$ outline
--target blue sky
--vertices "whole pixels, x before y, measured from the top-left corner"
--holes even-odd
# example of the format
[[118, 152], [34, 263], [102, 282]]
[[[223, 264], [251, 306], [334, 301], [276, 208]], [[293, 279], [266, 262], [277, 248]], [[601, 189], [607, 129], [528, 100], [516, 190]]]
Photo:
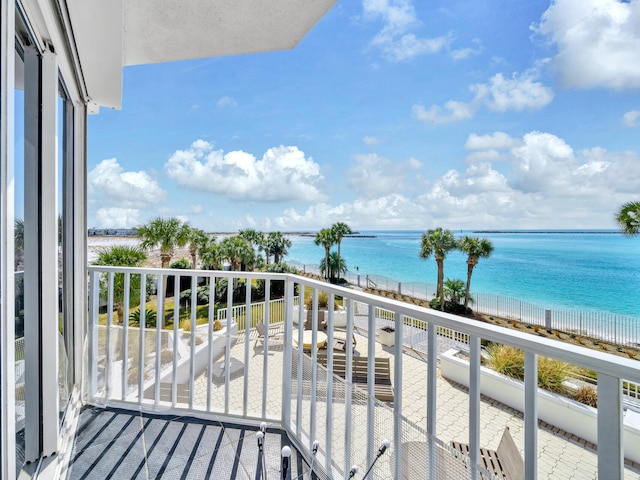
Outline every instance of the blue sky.
[[473, 1], [340, 0], [293, 50], [125, 68], [123, 72], [123, 104], [121, 112], [104, 109], [89, 118], [89, 227], [132, 227], [158, 216], [175, 216], [207, 231], [232, 231], [242, 228], [289, 231], [315, 230], [343, 220], [356, 229], [425, 229], [439, 226], [456, 229], [518, 228], [614, 228], [613, 214], [622, 202], [638, 199], [640, 172], [640, 0]]

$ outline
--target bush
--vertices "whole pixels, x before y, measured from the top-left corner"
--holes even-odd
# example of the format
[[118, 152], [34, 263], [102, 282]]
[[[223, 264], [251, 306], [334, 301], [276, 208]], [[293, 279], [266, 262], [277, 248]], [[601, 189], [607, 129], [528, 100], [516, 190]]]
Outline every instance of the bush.
[[443, 311], [448, 313], [459, 314], [470, 313], [473, 311], [469, 308], [465, 309], [464, 305], [459, 304], [446, 300], [444, 304], [444, 309], [441, 309], [440, 301], [437, 297], [429, 302], [429, 307], [436, 310]]
[[[328, 292], [322, 291], [318, 293], [318, 309], [328, 309], [328, 305], [329, 297]], [[307, 310], [311, 310], [313, 302], [313, 295], [309, 294], [305, 299], [304, 303]], [[334, 297], [334, 310], [338, 308], [339, 306]]]
[[182, 258], [170, 264], [170, 268], [175, 269], [192, 269], [192, 266], [190, 261], [184, 258]]
[[[496, 344], [487, 349], [488, 357], [488, 364], [496, 371], [503, 374], [520, 380], [524, 380], [524, 351], [511, 346]], [[546, 357], [538, 357], [538, 386], [549, 391], [560, 393], [566, 393], [566, 388], [564, 384], [572, 371], [572, 366], [564, 362]]]
[[222, 323], [218, 320], [215, 320], [213, 326], [213, 331], [218, 331], [222, 329], [223, 327]]
[[584, 404], [592, 407], [597, 408], [597, 400], [598, 402], [597, 393], [597, 389], [592, 386], [584, 385], [578, 389], [575, 393], [573, 397], [575, 400]]
[[[157, 320], [157, 313], [155, 310], [145, 309], [145, 328], [155, 328]], [[130, 314], [129, 319], [129, 325], [135, 327], [139, 327], [140, 323], [141, 313], [139, 308]]]

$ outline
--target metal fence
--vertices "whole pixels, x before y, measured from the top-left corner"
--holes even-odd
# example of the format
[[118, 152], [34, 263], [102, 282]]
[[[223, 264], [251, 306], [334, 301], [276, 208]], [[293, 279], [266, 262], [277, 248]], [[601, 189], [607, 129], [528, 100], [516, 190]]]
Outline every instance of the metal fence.
[[[535, 325], [550, 329], [560, 330], [573, 334], [610, 342], [632, 346], [640, 346], [640, 318], [603, 312], [550, 309], [516, 298], [497, 294], [472, 292], [473, 308], [476, 312]], [[364, 288], [374, 288], [398, 293], [429, 301], [435, 297], [436, 284], [416, 282], [400, 282], [388, 277], [349, 271], [342, 277], [351, 284]], [[320, 266], [316, 264], [303, 264], [293, 261], [289, 263], [304, 272], [320, 275]]]

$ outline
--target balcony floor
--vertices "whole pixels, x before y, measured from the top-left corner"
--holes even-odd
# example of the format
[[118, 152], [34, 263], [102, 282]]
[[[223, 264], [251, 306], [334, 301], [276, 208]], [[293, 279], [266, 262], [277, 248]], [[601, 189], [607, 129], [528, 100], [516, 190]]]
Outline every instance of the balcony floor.
[[[231, 479], [257, 479], [262, 471], [254, 428], [225, 422], [199, 420], [194, 418], [149, 414], [120, 409], [88, 407], [81, 412], [67, 473], [67, 480], [102, 479], [199, 479], [208, 478]], [[268, 478], [279, 478], [281, 447], [290, 445], [287, 435], [281, 431], [268, 428], [264, 448]], [[308, 467], [296, 450], [292, 447], [291, 478], [299, 478], [298, 472], [308, 473]]]

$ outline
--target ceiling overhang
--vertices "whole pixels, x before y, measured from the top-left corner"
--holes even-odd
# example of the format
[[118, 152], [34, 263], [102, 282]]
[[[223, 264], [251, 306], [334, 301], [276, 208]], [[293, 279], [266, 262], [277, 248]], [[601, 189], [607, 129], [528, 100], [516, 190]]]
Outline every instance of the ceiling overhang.
[[81, 0], [66, 0], [86, 89], [92, 103], [106, 107], [120, 108], [122, 96], [122, 68], [125, 66], [261, 52], [293, 48], [338, 0]]

